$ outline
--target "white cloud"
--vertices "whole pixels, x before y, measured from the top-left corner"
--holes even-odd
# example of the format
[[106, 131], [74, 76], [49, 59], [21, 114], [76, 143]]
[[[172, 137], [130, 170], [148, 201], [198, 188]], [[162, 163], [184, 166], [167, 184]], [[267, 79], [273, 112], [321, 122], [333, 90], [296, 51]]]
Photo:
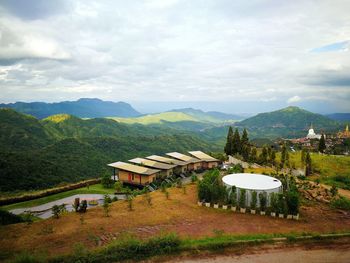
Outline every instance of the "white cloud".
[[287, 101], [288, 105], [289, 104], [295, 103], [301, 101], [301, 98], [300, 97], [296, 95], [297, 96], [290, 97]]
[[[310, 50], [350, 39], [350, 27], [348, 17], [350, 2], [342, 1], [286, 1], [282, 3], [254, 1], [244, 2], [225, 0], [212, 1], [204, 0], [185, 1], [181, 0], [162, 1], [158, 0], [140, 1], [75, 1], [61, 12], [50, 12], [50, 6], [45, 6], [46, 16], [36, 15], [36, 19], [28, 20], [24, 8], [14, 14], [0, 6], [0, 61], [4, 66], [0, 68], [0, 84], [2, 88], [0, 100], [7, 101], [20, 95], [22, 100], [34, 100], [39, 97], [44, 100], [75, 99], [75, 95], [100, 97], [104, 96], [107, 88], [110, 100], [159, 101], [218, 101], [225, 102], [254, 101], [258, 108], [260, 102], [268, 102], [272, 105], [283, 105], [318, 96], [350, 110], [347, 99], [350, 95], [350, 86], [347, 78], [350, 74], [350, 62], [345, 49], [341, 52], [310, 52]], [[11, 59], [20, 61], [22, 69], [9, 68], [3, 69]], [[15, 10], [17, 6], [13, 3], [10, 10]]]

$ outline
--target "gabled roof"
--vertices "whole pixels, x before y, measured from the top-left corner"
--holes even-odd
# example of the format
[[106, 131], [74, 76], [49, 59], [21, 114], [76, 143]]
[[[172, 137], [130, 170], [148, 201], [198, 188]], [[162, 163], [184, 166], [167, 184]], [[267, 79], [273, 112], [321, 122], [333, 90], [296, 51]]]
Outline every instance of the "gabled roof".
[[207, 154], [201, 151], [189, 151], [190, 154], [195, 157], [203, 161], [209, 162], [212, 161], [220, 161]]
[[131, 172], [144, 175], [151, 175], [160, 172], [160, 170], [147, 168], [145, 167], [127, 163], [121, 162], [116, 162], [114, 163], [108, 164], [108, 166], [116, 168], [120, 170], [128, 171]]
[[147, 158], [148, 159], [161, 162], [164, 163], [177, 165], [182, 166], [187, 165], [189, 162], [182, 161], [175, 159], [165, 157], [156, 155], [152, 155], [145, 158]]
[[193, 157], [189, 156], [176, 152], [170, 152], [172, 153], [167, 153], [165, 154], [174, 158], [178, 159], [182, 161], [193, 163], [201, 162], [202, 161]]
[[167, 164], [146, 159], [142, 158], [135, 158], [128, 161], [130, 162], [142, 165], [142, 166], [146, 166], [158, 169], [164, 170], [168, 170], [173, 168], [177, 166], [175, 165]]

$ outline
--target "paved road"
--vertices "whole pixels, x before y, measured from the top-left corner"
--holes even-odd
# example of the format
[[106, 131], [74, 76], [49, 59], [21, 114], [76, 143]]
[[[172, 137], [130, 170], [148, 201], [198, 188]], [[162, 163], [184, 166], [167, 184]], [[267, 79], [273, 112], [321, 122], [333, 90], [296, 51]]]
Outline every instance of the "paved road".
[[244, 263], [249, 263], [253, 262], [258, 263], [342, 263], [346, 263], [350, 262], [350, 245], [344, 249], [344, 247], [340, 248], [307, 250], [300, 248], [296, 248], [292, 250], [276, 250], [264, 252], [260, 254], [240, 255], [241, 256], [233, 255], [229, 255], [212, 257], [186, 260], [181, 259], [168, 262], [178, 262], [193, 263], [197, 262], [208, 263], [233, 263], [237, 262]]
[[[54, 201], [37, 206], [32, 207], [28, 208], [20, 208], [11, 210], [9, 211], [15, 214], [19, 214], [24, 213], [29, 211], [32, 212], [40, 211], [44, 211], [44, 212], [36, 214], [40, 218], [44, 219], [48, 218], [52, 216], [52, 213], [51, 208], [55, 205], [59, 205], [66, 204], [66, 207], [67, 211], [72, 211], [74, 210], [72, 205], [74, 202], [75, 198], [80, 198], [80, 200], [97, 200], [100, 205], [103, 201], [104, 195], [100, 194], [77, 194], [71, 196]], [[125, 199], [125, 195], [117, 195], [118, 199]], [[114, 195], [110, 195], [112, 199]], [[88, 208], [91, 207], [88, 204]]]

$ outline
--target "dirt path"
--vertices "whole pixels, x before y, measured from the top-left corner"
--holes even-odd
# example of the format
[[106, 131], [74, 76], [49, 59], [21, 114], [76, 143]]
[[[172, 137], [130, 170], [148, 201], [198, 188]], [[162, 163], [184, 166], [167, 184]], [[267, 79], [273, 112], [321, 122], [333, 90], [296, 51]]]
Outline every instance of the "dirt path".
[[[343, 189], [339, 188], [338, 187], [338, 191], [339, 195], [343, 196], [349, 199], [350, 199], [350, 191], [348, 190]], [[321, 184], [321, 186], [329, 190], [331, 189], [331, 186], [325, 185], [326, 184]]]

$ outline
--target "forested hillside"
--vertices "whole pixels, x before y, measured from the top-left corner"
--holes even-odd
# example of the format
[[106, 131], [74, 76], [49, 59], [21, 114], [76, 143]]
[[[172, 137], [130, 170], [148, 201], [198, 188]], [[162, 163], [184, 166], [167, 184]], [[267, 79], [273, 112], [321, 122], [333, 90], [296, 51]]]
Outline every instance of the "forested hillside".
[[163, 154], [170, 151], [177, 151], [184, 152], [195, 149], [208, 151], [213, 150], [219, 150], [221, 147], [203, 140], [194, 133], [177, 131], [173, 129], [140, 125], [131, 125], [119, 123], [108, 119], [92, 119], [84, 120], [70, 115], [62, 114], [49, 117], [43, 120], [39, 120], [33, 117], [22, 114], [9, 109], [0, 109], [0, 141], [1, 145], [0, 156], [0, 191], [26, 190], [44, 188], [67, 182], [73, 182], [89, 178], [98, 177], [102, 174], [108, 172], [107, 163], [119, 160], [125, 161], [133, 157], [155, 154]]

